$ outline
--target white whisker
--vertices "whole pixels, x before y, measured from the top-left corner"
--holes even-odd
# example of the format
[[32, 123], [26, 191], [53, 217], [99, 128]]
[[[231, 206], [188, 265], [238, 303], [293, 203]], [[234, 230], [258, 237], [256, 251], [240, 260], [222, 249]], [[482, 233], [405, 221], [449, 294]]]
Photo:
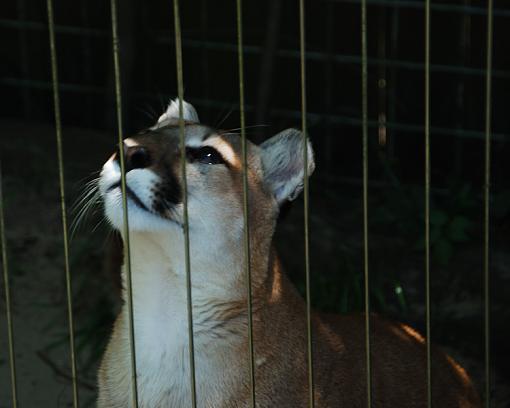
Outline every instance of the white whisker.
[[72, 240], [79, 227], [83, 222], [86, 219], [92, 214], [91, 210], [97, 206], [101, 201], [98, 185], [99, 178], [92, 179], [84, 185], [84, 191], [77, 199], [71, 208], [71, 212], [74, 214], [70, 230]]

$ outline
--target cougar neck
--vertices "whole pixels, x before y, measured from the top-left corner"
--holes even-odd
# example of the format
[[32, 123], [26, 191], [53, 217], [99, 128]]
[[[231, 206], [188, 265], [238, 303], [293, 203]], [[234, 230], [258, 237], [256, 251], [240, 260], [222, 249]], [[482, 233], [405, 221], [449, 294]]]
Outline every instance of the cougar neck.
[[[187, 317], [186, 259], [183, 235], [164, 232], [144, 232], [132, 231], [130, 235], [131, 268], [133, 301], [135, 313], [140, 318], [160, 318], [166, 315], [175, 318]], [[236, 317], [233, 315], [246, 313], [247, 283], [242, 237], [231, 239], [217, 235], [199, 239], [190, 232], [190, 259], [191, 292], [194, 315], [198, 318], [204, 310], [218, 311], [221, 306], [230, 313], [203, 316], [203, 320], [215, 317], [219, 319]], [[255, 303], [259, 292], [266, 283], [269, 258], [269, 244], [259, 240], [251, 241], [251, 261], [252, 287]], [[126, 280], [127, 276], [127, 261], [125, 252], [123, 272], [123, 300], [127, 301]]]

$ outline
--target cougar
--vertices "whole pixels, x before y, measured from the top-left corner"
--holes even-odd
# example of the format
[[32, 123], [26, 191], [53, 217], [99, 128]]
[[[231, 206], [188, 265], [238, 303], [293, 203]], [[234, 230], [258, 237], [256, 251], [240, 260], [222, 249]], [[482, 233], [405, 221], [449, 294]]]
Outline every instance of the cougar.
[[[190, 261], [197, 407], [203, 408], [250, 407], [251, 396], [246, 276], [245, 271], [242, 156], [240, 135], [222, 131], [200, 124], [196, 111], [190, 104], [183, 102], [189, 220]], [[140, 408], [191, 407], [190, 362], [188, 356], [188, 333], [183, 201], [178, 103], [174, 100], [154, 126], [124, 141], [131, 258], [138, 399]], [[281, 205], [299, 196], [304, 184], [304, 147], [300, 130], [287, 129], [259, 145], [247, 141], [247, 166], [253, 306], [253, 334], [256, 407], [305, 408], [309, 404], [306, 308], [305, 302], [285, 274], [273, 247], [273, 236]], [[316, 408], [366, 408], [365, 334], [364, 316], [323, 316], [315, 313], [312, 317], [314, 384], [313, 394]], [[427, 407], [426, 346], [423, 338], [410, 327], [372, 315], [371, 320], [372, 391], [373, 407]], [[98, 375], [98, 408], [132, 408], [130, 344], [127, 307], [125, 303], [115, 323]], [[432, 358], [432, 395], [434, 408], [480, 407], [479, 399], [468, 375], [452, 358], [433, 347]], [[114, 154], [104, 165], [99, 178], [99, 190], [106, 216], [112, 226], [124, 234], [119, 154]], [[307, 139], [308, 175], [315, 168], [312, 146]], [[126, 302], [126, 271], [123, 267], [123, 298]]]

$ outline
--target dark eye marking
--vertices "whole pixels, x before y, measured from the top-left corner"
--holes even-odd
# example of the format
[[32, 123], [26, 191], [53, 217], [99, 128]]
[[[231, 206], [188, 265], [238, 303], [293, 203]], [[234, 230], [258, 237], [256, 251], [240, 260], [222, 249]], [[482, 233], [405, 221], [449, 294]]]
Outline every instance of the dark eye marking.
[[204, 146], [199, 148], [195, 148], [187, 147], [186, 152], [187, 157], [190, 162], [198, 162], [204, 164], [209, 164], [213, 165], [218, 164], [223, 164], [228, 165], [221, 154], [215, 149], [209, 146]]

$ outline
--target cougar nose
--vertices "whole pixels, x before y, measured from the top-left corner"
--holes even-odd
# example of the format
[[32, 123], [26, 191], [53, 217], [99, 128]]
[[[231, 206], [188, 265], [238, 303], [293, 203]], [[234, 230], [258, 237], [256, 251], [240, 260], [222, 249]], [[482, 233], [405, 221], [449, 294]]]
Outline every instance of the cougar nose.
[[125, 165], [126, 172], [135, 169], [142, 169], [147, 167], [151, 164], [151, 160], [150, 155], [148, 151], [145, 147], [141, 146], [131, 146], [129, 147], [124, 144], [124, 153], [126, 162]]

